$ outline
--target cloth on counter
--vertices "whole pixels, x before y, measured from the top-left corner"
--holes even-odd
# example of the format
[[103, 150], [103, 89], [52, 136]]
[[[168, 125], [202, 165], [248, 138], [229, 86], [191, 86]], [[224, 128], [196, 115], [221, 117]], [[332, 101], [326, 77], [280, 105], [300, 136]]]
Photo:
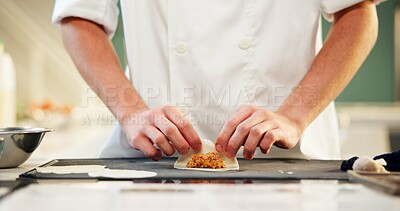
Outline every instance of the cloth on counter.
[[352, 168], [355, 161], [360, 157], [357, 156], [355, 156], [347, 160], [344, 160], [341, 164], [341, 169], [342, 171], [353, 170], [353, 168]]
[[[372, 159], [376, 161], [382, 159], [386, 162], [386, 163], [387, 164], [382, 166], [388, 171], [400, 171], [400, 150], [397, 150], [390, 153], [387, 153], [375, 156], [375, 157]], [[357, 156], [355, 156], [347, 160], [344, 160], [341, 165], [341, 169], [342, 171], [353, 170], [353, 167], [354, 163], [360, 158]]]
[[391, 153], [387, 153], [379, 155], [378, 155], [373, 158], [374, 160], [383, 159], [386, 161], [387, 165], [385, 165], [385, 169], [389, 171], [400, 171], [400, 150], [398, 150]]

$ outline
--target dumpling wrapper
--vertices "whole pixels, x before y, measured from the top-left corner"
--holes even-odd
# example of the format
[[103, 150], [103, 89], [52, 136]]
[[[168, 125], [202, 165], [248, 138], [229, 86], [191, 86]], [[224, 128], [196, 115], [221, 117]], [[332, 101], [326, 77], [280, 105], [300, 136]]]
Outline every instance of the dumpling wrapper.
[[192, 149], [185, 155], [180, 155], [174, 165], [174, 168], [179, 169], [193, 170], [204, 171], [224, 171], [235, 170], [239, 170], [239, 166], [237, 158], [229, 158], [224, 155], [225, 154], [220, 154], [222, 159], [226, 167], [226, 168], [215, 169], [205, 168], [190, 168], [186, 167], [187, 163], [191, 160], [191, 155], [194, 154], [206, 154], [210, 152], [213, 152], [218, 153], [215, 149], [213, 142], [212, 141], [203, 139], [202, 142], [202, 149], [198, 151], [196, 151]]
[[70, 166], [56, 166], [38, 167], [37, 166], [36, 171], [40, 173], [44, 173], [63, 174], [72, 174], [87, 173], [93, 171], [98, 171], [103, 170], [107, 167], [104, 165], [72, 165]]
[[138, 170], [117, 170], [109, 169], [105, 169], [103, 170], [90, 172], [87, 174], [91, 177], [97, 177], [116, 178], [120, 179], [124, 178], [128, 179], [139, 178], [147, 178], [156, 176], [158, 174], [155, 172], [146, 171]]
[[125, 178], [129, 179], [134, 178], [146, 178], [153, 177], [158, 174], [155, 172], [136, 170], [119, 170], [109, 169], [104, 165], [72, 165], [70, 166], [56, 166], [40, 167], [36, 168], [37, 172], [42, 173], [65, 174], [83, 174], [81, 173], [87, 174], [91, 177], [95, 177], [120, 178]]

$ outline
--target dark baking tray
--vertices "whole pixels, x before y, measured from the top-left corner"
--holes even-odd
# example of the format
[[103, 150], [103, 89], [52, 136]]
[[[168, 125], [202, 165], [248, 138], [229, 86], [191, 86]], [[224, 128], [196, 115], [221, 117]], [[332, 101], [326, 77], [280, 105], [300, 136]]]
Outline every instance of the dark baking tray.
[[[291, 180], [310, 179], [333, 180], [348, 180], [348, 175], [340, 170], [340, 165], [342, 161], [338, 160], [314, 160], [292, 159], [259, 159], [247, 160], [239, 159], [240, 170], [236, 171], [214, 172], [210, 172], [187, 170], [174, 169], [173, 166], [176, 158], [165, 158], [160, 161], [155, 161], [145, 158], [131, 158], [127, 159], [61, 159], [50, 161], [40, 167], [53, 166], [82, 165], [105, 165], [111, 169], [147, 170], [156, 172], [157, 176], [151, 179], [225, 179], [278, 180]], [[95, 178], [91, 177], [86, 174], [64, 174], [40, 173], [35, 170], [37, 169], [33, 169], [20, 175], [20, 178], [45, 179], [97, 179], [116, 180], [108, 178]]]

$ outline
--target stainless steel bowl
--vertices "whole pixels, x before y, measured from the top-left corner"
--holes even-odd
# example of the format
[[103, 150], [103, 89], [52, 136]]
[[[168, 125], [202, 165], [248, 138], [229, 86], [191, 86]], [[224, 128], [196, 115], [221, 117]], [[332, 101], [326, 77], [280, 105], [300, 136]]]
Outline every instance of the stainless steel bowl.
[[46, 128], [22, 127], [9, 127], [7, 128], [0, 128], [0, 139], [5, 139], [2, 141], [0, 140], [0, 168], [11, 168], [16, 167], [20, 165], [28, 159], [34, 150], [38, 147], [46, 132], [51, 132], [55, 130]]

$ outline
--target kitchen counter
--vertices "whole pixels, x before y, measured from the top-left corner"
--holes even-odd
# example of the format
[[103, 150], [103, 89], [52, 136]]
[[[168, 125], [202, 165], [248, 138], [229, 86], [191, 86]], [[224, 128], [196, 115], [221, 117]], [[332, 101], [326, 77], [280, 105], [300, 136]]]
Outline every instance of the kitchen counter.
[[[183, 184], [175, 180], [164, 181], [160, 183], [138, 183], [127, 181], [76, 181], [72, 183], [64, 181], [50, 181], [42, 180], [37, 184], [33, 184], [17, 191], [0, 201], [0, 210], [130, 210], [134, 209], [141, 210], [245, 210], [261, 210], [265, 209], [282, 210], [400, 210], [400, 197], [396, 197], [367, 188], [359, 184], [345, 183], [334, 180], [271, 181], [249, 184], [209, 184], [205, 181], [200, 184]], [[17, 178], [19, 174], [44, 162], [36, 160], [30, 160], [19, 168], [0, 170], [1, 180]]]
[[335, 181], [301, 181], [297, 183], [234, 184], [170, 184], [137, 184], [130, 182], [65, 183], [51, 184], [34, 184], [18, 191], [3, 200], [0, 204], [0, 210], [120, 210], [200, 210], [262, 210], [266, 209], [281, 210], [400, 210], [400, 198], [373, 191], [357, 184], [342, 184]]
[[48, 161], [49, 160], [41, 160], [29, 159], [29, 160], [20, 166], [16, 168], [4, 169], [0, 169], [0, 181], [5, 181], [14, 180], [18, 178], [20, 174], [21, 174], [40, 165], [41, 165]]
[[[61, 180], [41, 180], [36, 184], [32, 184], [13, 193], [0, 201], [0, 210], [61, 210], [139, 210], [240, 210], [338, 210], [400, 210], [400, 198], [370, 189], [360, 184], [341, 182], [334, 180], [309, 180], [291, 181], [285, 180], [263, 181], [259, 183], [245, 184], [249, 181], [238, 184], [214, 184], [213, 180], [196, 181], [202, 184], [184, 184], [178, 180], [169, 180], [151, 184], [126, 181], [112, 181], [80, 180], [69, 181]], [[370, 156], [389, 151], [388, 140], [389, 129], [400, 128], [400, 105], [387, 106], [383, 105], [369, 106], [339, 104], [338, 109], [342, 131], [343, 147], [344, 151], [342, 158], [365, 154]], [[27, 162], [18, 168], [10, 169], [0, 169], [0, 180], [6, 181], [15, 180], [20, 174], [49, 161], [48, 157], [57, 158], [92, 157], [96, 154], [111, 130], [112, 126], [102, 127], [86, 126], [84, 127], [70, 128], [66, 130], [57, 130], [57, 133], [48, 134], [39, 148]], [[80, 139], [82, 134], [89, 139], [84, 142]], [[367, 145], [368, 149], [359, 148]]]

